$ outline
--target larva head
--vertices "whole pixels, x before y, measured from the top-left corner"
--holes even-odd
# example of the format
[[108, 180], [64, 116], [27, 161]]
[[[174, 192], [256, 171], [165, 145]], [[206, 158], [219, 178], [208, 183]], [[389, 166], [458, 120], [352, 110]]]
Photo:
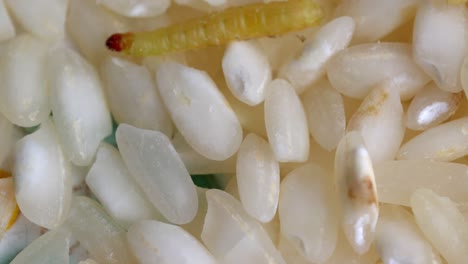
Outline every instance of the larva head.
[[130, 49], [131, 46], [134, 38], [133, 33], [126, 33], [120, 34], [122, 33], [117, 33], [112, 35], [106, 40], [106, 45], [110, 50], [118, 52], [124, 52]]

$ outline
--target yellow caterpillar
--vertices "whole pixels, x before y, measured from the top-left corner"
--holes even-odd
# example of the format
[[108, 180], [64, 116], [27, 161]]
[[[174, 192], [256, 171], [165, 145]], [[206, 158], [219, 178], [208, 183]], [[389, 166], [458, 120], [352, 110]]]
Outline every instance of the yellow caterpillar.
[[189, 20], [182, 23], [148, 32], [128, 33], [115, 33], [106, 40], [106, 46], [111, 50], [135, 56], [148, 56], [161, 55], [173, 52], [200, 48], [205, 46], [225, 44], [233, 40], [242, 40], [265, 36], [276, 36], [291, 31], [300, 30], [318, 24], [323, 15], [321, 7], [312, 0], [292, 0], [284, 2], [273, 2], [266, 4], [253, 4], [225, 9], [224, 11], [212, 13], [199, 18]]

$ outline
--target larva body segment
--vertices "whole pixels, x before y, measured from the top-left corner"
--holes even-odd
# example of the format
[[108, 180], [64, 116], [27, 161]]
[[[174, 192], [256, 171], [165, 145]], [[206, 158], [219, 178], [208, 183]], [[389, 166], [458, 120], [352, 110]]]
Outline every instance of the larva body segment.
[[229, 8], [221, 12], [212, 13], [200, 18], [193, 19], [164, 28], [149, 32], [114, 34], [105, 42], [109, 49], [136, 56], [146, 56], [161, 55], [172, 52], [195, 49], [211, 45], [218, 45], [227, 43], [233, 40], [240, 40], [266, 36], [276, 36], [291, 31], [303, 29], [317, 24], [323, 15], [322, 8], [312, 0], [291, 0], [286, 2], [273, 2], [266, 4], [253, 4], [240, 7]]

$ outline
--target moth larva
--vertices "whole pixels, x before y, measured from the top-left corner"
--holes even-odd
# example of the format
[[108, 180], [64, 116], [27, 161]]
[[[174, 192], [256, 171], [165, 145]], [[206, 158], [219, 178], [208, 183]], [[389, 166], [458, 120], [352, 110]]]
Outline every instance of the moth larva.
[[227, 43], [233, 40], [242, 40], [265, 36], [276, 36], [291, 31], [300, 30], [318, 24], [323, 15], [321, 7], [313, 0], [292, 0], [284, 2], [271, 2], [267, 4], [252, 4], [244, 6], [228, 8], [223, 11], [213, 13], [178, 24], [148, 32], [142, 32], [116, 33], [109, 37], [106, 42], [107, 47], [111, 50], [137, 56], [146, 56], [161, 55], [172, 52], [195, 49], [211, 45], [218, 45]]

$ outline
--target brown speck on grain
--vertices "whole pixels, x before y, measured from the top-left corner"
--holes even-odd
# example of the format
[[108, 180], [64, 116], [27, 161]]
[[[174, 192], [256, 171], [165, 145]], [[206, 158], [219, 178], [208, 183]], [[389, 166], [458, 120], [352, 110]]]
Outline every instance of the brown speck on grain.
[[351, 119], [349, 123], [352, 124], [353, 119], [359, 119], [365, 116], [374, 115], [378, 115], [383, 105], [387, 100], [389, 96], [388, 92], [382, 89], [377, 91], [378, 94], [374, 95], [374, 100], [363, 105], [358, 109], [354, 117], [352, 118]]
[[82, 182], [81, 184], [74, 186], [73, 185], [72, 192], [75, 193], [80, 192], [80, 195], [88, 195], [92, 192], [91, 191], [85, 182]]
[[363, 180], [363, 182], [366, 187], [366, 189], [370, 191], [373, 190], [373, 184], [369, 176], [366, 176]]
[[352, 184], [349, 185], [347, 196], [352, 200], [359, 200], [364, 201], [369, 204], [372, 204], [377, 203], [376, 195], [374, 189], [374, 184], [370, 177], [369, 176], [365, 176], [362, 180], [356, 183]]
[[462, 147], [451, 147], [443, 149], [442, 149], [436, 152], [435, 156], [439, 158], [448, 157], [452, 156], [453, 155], [458, 152], [459, 152], [464, 148]]
[[382, 106], [388, 98], [389, 96], [388, 92], [384, 90], [379, 90], [378, 93], [377, 97], [372, 102], [370, 105], [365, 105], [362, 109], [358, 110], [360, 115], [378, 115]]
[[80, 243], [81, 242], [77, 241], [69, 248], [69, 255], [71, 255], [75, 249], [77, 249], [79, 247]]
[[160, 253], [159, 252], [159, 249], [151, 244], [149, 241], [147, 241], [143, 235], [144, 234], [138, 233], [138, 235], [140, 238], [140, 240], [144, 243], [146, 248], [150, 249], [156, 254]]
[[365, 104], [362, 104], [355, 113], [351, 117], [348, 124], [347, 131], [351, 131], [359, 128], [361, 124], [362, 120], [370, 116], [377, 116], [381, 110], [382, 106], [389, 97], [388, 91], [384, 89], [380, 89], [372, 92], [370, 100], [365, 99]]
[[353, 187], [349, 187], [351, 188], [348, 188], [348, 197], [353, 200], [357, 198], [356, 197], [355, 192]]
[[[458, 107], [461, 103], [463, 98], [464, 98], [464, 93], [462, 92], [458, 92], [460, 93], [453, 93], [451, 98], [450, 98], [453, 103]], [[456, 107], [454, 111], [456, 111], [457, 108]]]
[[297, 38], [303, 43], [306, 41], [306, 37], [302, 35], [298, 34], [296, 34]]
[[42, 235], [48, 232], [48, 229], [46, 228], [41, 227], [40, 232], [39, 230], [40, 235]]
[[6, 178], [11, 177], [11, 174], [8, 172], [0, 169], [0, 179], [2, 178]]
[[363, 180], [362, 181], [364, 187], [369, 195], [368, 196], [367, 202], [370, 204], [376, 203], [377, 202], [376, 197], [376, 195], [374, 191], [374, 186], [373, 181], [372, 181], [370, 176], [365, 176]]

